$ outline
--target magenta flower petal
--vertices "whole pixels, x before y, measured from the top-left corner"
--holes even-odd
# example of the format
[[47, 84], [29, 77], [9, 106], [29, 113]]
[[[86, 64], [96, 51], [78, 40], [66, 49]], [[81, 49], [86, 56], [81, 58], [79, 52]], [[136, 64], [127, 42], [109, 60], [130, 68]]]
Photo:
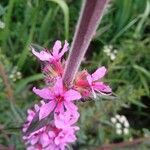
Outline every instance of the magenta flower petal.
[[48, 88], [38, 89], [35, 87], [33, 88], [33, 92], [39, 96], [44, 99], [49, 99], [49, 100], [53, 99], [54, 96], [53, 95], [49, 89]]
[[60, 50], [62, 46], [61, 45], [61, 41], [57, 40], [54, 45], [52, 55], [53, 53], [53, 56], [57, 58], [59, 55], [59, 50]]
[[91, 75], [89, 75], [86, 77], [88, 82], [91, 87], [92, 84], [92, 79]]
[[66, 102], [66, 100], [64, 103], [65, 107], [67, 110], [68, 111], [77, 111], [78, 109], [78, 107], [72, 102], [68, 102], [70, 101]]
[[38, 150], [34, 148], [36, 147], [33, 146], [31, 146], [26, 149], [28, 150]]
[[54, 91], [55, 95], [62, 95], [63, 93], [63, 83], [62, 78], [57, 78], [56, 82], [54, 86]]
[[96, 94], [93, 87], [91, 87], [92, 91], [93, 97], [96, 98]]
[[78, 100], [81, 98], [81, 94], [78, 92], [74, 90], [70, 89], [71, 90], [66, 91], [64, 95], [64, 99], [67, 101]]
[[42, 61], [49, 61], [53, 58], [51, 54], [46, 52], [47, 51], [43, 51], [43, 50], [39, 52], [36, 52], [32, 47], [32, 53], [38, 58]]
[[99, 68], [92, 74], [92, 78], [94, 82], [95, 81], [102, 78], [102, 76], [103, 78], [106, 73], [107, 70], [104, 66]]
[[66, 128], [60, 132], [59, 133], [57, 137], [56, 137], [54, 141], [56, 145], [61, 145], [67, 143], [74, 142], [76, 139], [76, 137], [74, 133], [75, 132], [74, 127], [68, 127]]
[[42, 143], [43, 147], [45, 147], [49, 144], [50, 140], [48, 134], [47, 133], [43, 133], [40, 138], [40, 142]]
[[33, 145], [38, 142], [39, 138], [37, 137], [34, 138], [30, 140], [32, 141], [30, 141], [32, 145]]
[[63, 48], [59, 54], [60, 59], [64, 54], [64, 53], [68, 51], [68, 47], [69, 45], [67, 41], [65, 39], [65, 43], [63, 47]]
[[111, 93], [112, 92], [112, 88], [111, 90], [110, 86], [107, 85], [102, 82], [96, 82], [93, 87], [96, 91], [107, 93]]
[[56, 112], [55, 117], [55, 124], [57, 128], [64, 128], [72, 125], [76, 122], [77, 122], [78, 119], [80, 115], [79, 114], [77, 111], [71, 111], [73, 112], [69, 111], [66, 111], [66, 112], [58, 114]]
[[58, 103], [56, 108], [55, 111], [56, 112], [63, 113], [64, 111], [64, 107], [62, 103]]
[[41, 106], [39, 114], [39, 120], [40, 120], [48, 116], [53, 110], [56, 105], [55, 101], [51, 100], [53, 101], [49, 101], [51, 102], [44, 104], [46, 105]]

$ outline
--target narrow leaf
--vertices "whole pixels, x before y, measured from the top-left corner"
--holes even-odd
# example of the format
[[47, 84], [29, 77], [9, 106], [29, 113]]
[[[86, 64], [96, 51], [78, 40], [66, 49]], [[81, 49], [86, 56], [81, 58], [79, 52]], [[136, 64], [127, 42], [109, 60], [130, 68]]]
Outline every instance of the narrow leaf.
[[66, 40], [68, 40], [69, 34], [69, 9], [67, 3], [63, 0], [48, 0], [58, 4], [62, 10], [64, 15], [64, 19], [65, 29], [65, 36]]
[[40, 120], [39, 119], [39, 111], [37, 112], [32, 121], [24, 135], [28, 135], [27, 136], [31, 133], [36, 131], [45, 126], [51, 122], [53, 118], [53, 114], [55, 114], [53, 112], [57, 106], [57, 103], [53, 110], [48, 116], [49, 117], [44, 118]]
[[26, 78], [22, 80], [16, 84], [16, 91], [15, 89], [16, 94], [23, 90], [26, 86], [28, 84], [31, 82], [41, 79], [43, 79], [43, 74], [37, 74]]

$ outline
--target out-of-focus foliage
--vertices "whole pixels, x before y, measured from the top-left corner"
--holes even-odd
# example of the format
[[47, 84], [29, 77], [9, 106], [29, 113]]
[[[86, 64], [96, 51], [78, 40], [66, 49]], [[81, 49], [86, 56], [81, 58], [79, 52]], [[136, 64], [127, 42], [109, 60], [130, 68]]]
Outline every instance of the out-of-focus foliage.
[[[74, 149], [89, 149], [89, 147], [97, 146], [99, 147], [107, 143], [114, 143], [126, 141], [134, 141], [135, 138], [141, 138], [150, 137], [150, 119], [149, 115], [150, 111], [150, 91], [149, 87], [150, 83], [150, 35], [150, 0], [112, 0], [106, 10], [102, 22], [97, 31], [90, 46], [83, 62], [82, 67], [92, 71], [99, 66], [105, 65], [108, 69], [108, 75], [106, 81], [112, 86], [114, 93], [114, 98], [109, 98], [92, 100], [85, 102], [78, 102], [80, 108], [81, 116], [79, 124], [80, 130], [77, 143], [74, 144]], [[21, 136], [21, 126], [25, 118], [27, 108], [31, 107], [39, 100], [31, 91], [33, 84], [43, 84], [42, 81], [43, 76], [40, 72], [40, 64], [32, 55], [29, 46], [32, 43], [40, 45], [43, 47], [50, 47], [55, 40], [59, 39], [63, 41], [67, 38], [71, 43], [81, 5], [81, 1], [65, 0], [51, 0], [47, 1], [33, 0], [4, 0], [0, 2], [0, 61], [5, 70], [0, 69], [0, 100], [0, 144], [10, 147], [14, 146], [18, 150], [24, 149]], [[117, 114], [125, 115], [130, 124], [128, 134], [120, 134], [116, 133], [116, 126], [111, 122], [111, 118]], [[8, 84], [3, 82], [4, 77], [9, 79], [8, 85], [13, 89], [12, 98], [8, 97], [9, 93], [7, 89]], [[150, 149], [150, 145], [146, 142], [141, 144], [142, 149]]]

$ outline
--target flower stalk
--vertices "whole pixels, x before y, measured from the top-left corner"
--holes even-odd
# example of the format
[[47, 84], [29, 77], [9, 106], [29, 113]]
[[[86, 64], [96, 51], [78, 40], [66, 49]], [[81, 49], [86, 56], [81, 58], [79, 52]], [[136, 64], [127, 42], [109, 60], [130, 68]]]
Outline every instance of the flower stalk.
[[81, 10], [80, 15], [76, 29], [71, 47], [70, 52], [65, 69], [64, 75], [63, 77], [64, 83], [68, 86], [70, 86], [72, 83], [78, 70], [89, 45], [94, 35], [99, 24], [104, 13], [105, 8], [109, 0], [84, 0], [83, 5]]

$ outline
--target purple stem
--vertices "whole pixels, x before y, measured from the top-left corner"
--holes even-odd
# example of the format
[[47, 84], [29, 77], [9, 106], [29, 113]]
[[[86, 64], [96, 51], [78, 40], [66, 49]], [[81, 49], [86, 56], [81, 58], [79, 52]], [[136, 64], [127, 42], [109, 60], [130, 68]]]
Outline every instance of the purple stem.
[[81, 62], [92, 39], [95, 33], [101, 19], [103, 15], [104, 10], [109, 0], [84, 0], [80, 15], [76, 29], [71, 47], [70, 53], [68, 58], [65, 70], [63, 80], [64, 78], [64, 83], [68, 86], [70, 86], [71, 85], [80, 66]]

